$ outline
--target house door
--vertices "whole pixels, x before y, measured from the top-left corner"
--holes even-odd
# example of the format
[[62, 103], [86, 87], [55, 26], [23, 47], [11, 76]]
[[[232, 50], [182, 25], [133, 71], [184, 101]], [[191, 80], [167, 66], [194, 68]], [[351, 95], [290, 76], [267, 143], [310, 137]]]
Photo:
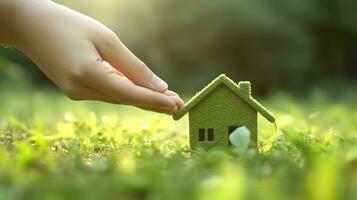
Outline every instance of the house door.
[[229, 140], [229, 138], [230, 134], [236, 130], [238, 128], [242, 126], [229, 126], [228, 129], [228, 139], [229, 145], [232, 145]]

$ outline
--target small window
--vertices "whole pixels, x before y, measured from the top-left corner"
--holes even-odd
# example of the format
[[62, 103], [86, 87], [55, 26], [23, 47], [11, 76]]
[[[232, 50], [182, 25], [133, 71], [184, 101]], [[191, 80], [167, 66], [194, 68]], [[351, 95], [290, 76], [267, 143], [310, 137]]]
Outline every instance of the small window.
[[205, 139], [205, 129], [199, 129], [199, 136], [198, 134], [199, 138], [199, 141], [204, 141]]
[[214, 141], [214, 129], [213, 128], [209, 128], [208, 131], [208, 141]]

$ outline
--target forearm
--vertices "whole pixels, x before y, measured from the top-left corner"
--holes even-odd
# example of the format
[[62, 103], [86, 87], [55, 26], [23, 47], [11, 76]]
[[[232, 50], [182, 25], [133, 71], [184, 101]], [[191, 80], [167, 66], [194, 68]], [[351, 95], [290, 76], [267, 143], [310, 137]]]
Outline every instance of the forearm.
[[13, 46], [16, 40], [15, 28], [14, 19], [16, 15], [16, 10], [19, 5], [21, 2], [21, 0], [0, 0], [0, 45], [2, 45]]

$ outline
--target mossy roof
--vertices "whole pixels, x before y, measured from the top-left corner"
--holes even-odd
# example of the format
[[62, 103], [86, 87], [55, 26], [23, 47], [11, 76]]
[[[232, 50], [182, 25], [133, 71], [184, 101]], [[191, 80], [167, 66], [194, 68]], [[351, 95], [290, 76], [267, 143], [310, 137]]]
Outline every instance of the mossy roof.
[[221, 74], [209, 84], [194, 96], [177, 112], [173, 115], [174, 120], [178, 120], [193, 108], [211, 92], [218, 86], [222, 84], [223, 84], [230, 89], [237, 95], [247, 102], [252, 107], [269, 121], [273, 123], [275, 120], [274, 116], [264, 107], [256, 100], [250, 95], [249, 96], [245, 96], [243, 92], [235, 82], [228, 78], [225, 74]]

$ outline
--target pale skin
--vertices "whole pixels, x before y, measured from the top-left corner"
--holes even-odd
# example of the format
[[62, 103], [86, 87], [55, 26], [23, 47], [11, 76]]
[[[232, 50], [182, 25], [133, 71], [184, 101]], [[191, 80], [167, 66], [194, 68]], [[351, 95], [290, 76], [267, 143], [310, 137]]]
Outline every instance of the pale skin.
[[46, 76], [56, 84], [71, 100], [97, 100], [117, 104], [132, 105], [143, 109], [172, 115], [183, 105], [183, 101], [175, 92], [168, 90], [168, 85], [156, 75], [124, 45], [114, 32], [99, 22], [87, 16], [48, 0], [0, 0], [0, 44], [20, 50], [34, 62]]

